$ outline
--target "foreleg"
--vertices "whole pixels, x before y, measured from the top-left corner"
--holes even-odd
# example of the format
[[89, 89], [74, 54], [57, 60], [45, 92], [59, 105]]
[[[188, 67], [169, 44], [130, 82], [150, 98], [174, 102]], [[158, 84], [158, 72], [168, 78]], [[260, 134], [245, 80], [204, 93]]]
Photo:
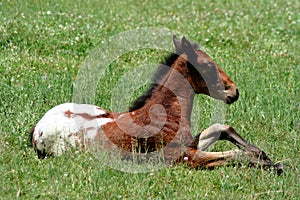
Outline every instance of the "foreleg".
[[197, 168], [202, 167], [210, 168], [218, 166], [222, 166], [227, 165], [233, 162], [240, 161], [244, 154], [245, 153], [241, 150], [233, 150], [221, 152], [208, 152], [202, 151], [192, 148], [190, 148], [181, 159], [180, 162], [184, 163], [193, 168]]
[[245, 140], [239, 135], [237, 133], [231, 126], [220, 124], [214, 124], [205, 130], [194, 138], [198, 145], [197, 147], [199, 151], [203, 151], [205, 150], [214, 143], [219, 140], [227, 140], [231, 142], [241, 149], [248, 158], [250, 163], [255, 165], [258, 164], [267, 168], [273, 166], [278, 170], [278, 174], [282, 172], [282, 166], [279, 164], [274, 165], [274, 163], [269, 159], [265, 153], [258, 148], [253, 145], [249, 143]]

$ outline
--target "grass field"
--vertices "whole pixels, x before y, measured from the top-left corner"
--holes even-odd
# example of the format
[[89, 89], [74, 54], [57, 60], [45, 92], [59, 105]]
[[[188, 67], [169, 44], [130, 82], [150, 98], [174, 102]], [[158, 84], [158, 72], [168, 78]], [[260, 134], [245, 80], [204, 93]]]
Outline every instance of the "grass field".
[[[216, 1], [202, 0], [197, 2], [187, 1], [126, 1], [81, 1], [77, 0], [43, 1], [36, 0], [14, 1], [0, 1], [0, 199], [195, 199], [300, 199], [300, 72], [300, 4], [298, 0], [258, 1]], [[226, 107], [226, 123], [231, 125], [245, 138], [262, 149], [276, 162], [281, 162], [289, 165], [283, 176], [277, 176], [261, 169], [241, 167], [220, 167], [212, 171], [206, 170], [192, 170], [183, 166], [179, 166], [146, 173], [126, 173], [109, 168], [87, 153], [69, 153], [60, 157], [38, 160], [32, 148], [28, 147], [28, 132], [47, 110], [60, 103], [72, 101], [73, 83], [81, 64], [93, 49], [114, 35], [125, 31], [144, 27], [158, 27], [172, 29], [186, 34], [189, 39], [197, 41], [238, 85], [241, 94], [239, 100], [232, 105]], [[110, 109], [113, 87], [116, 82], [126, 71], [143, 62], [159, 62], [167, 53], [150, 50], [142, 50], [128, 53], [112, 63], [98, 87], [96, 101], [99, 106]], [[199, 97], [200, 106], [201, 118], [197, 125], [199, 132], [210, 125], [209, 100], [209, 97]], [[222, 141], [211, 150], [227, 150], [234, 147]]]

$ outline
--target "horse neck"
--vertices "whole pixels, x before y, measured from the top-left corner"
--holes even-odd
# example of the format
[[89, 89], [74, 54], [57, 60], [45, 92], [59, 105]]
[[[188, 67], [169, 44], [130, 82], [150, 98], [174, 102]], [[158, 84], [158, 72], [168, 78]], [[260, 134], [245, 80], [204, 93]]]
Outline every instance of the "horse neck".
[[[160, 83], [158, 87], [154, 90], [152, 95], [150, 99], [145, 104], [144, 108], [149, 109], [155, 105], [161, 105], [165, 109], [165, 113], [173, 118], [178, 118], [182, 122], [188, 123], [190, 126], [190, 119], [192, 110], [194, 95], [194, 91], [189, 82], [190, 80], [188, 75], [188, 71], [186, 67], [181, 67], [177, 65], [173, 64], [173, 65], [165, 77]], [[186, 62], [181, 64], [186, 65]]]

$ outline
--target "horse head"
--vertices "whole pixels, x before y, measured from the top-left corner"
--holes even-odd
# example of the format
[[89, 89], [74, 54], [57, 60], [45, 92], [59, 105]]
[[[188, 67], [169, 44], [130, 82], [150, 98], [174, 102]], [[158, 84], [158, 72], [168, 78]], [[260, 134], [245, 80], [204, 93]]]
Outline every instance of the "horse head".
[[223, 100], [225, 103], [230, 104], [236, 101], [239, 97], [239, 93], [237, 87], [233, 81], [229, 77], [210, 57], [210, 56], [201, 50], [197, 49], [195, 45], [190, 42], [184, 37], [181, 40], [173, 36], [173, 40], [176, 50], [176, 54], [180, 55], [179, 58], [180, 62], [186, 62], [186, 65], [189, 71], [187, 79], [190, 83], [193, 88], [195, 93], [199, 95], [199, 93], [208, 95], [216, 99]]

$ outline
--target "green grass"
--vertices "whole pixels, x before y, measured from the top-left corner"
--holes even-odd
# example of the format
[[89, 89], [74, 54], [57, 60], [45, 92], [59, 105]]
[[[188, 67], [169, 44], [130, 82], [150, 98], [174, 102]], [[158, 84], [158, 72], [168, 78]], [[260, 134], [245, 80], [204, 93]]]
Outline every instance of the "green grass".
[[[97, 2], [93, 1], [18, 1], [0, 1], [0, 172], [0, 199], [138, 199], [299, 199], [300, 172], [300, 106], [299, 101], [300, 75], [300, 6], [299, 1], [213, 1], [203, 0], [198, 2], [182, 1], [175, 3], [163, 1], [128, 2], [110, 1]], [[191, 39], [198, 42], [230, 76], [238, 86], [241, 94], [239, 101], [227, 107], [226, 123], [231, 125], [243, 136], [252, 143], [264, 150], [275, 162], [279, 161], [291, 165], [281, 177], [259, 169], [220, 167], [212, 171], [206, 170], [192, 170], [182, 166], [178, 166], [148, 173], [137, 174], [125, 173], [107, 167], [87, 153], [70, 154], [44, 160], [38, 160], [32, 148], [27, 147], [28, 132], [47, 110], [58, 104], [71, 101], [73, 93], [73, 84], [81, 64], [93, 49], [117, 33], [143, 27], [164, 27], [184, 33]], [[143, 50], [124, 55], [112, 64], [98, 86], [96, 103], [100, 106], [110, 110], [112, 90], [119, 77], [139, 63], [160, 61], [166, 52]], [[198, 122], [199, 131], [210, 125], [210, 100], [206, 97], [197, 97], [202, 106], [200, 111], [202, 120]], [[222, 142], [211, 150], [223, 150], [234, 147], [230, 144]]]

